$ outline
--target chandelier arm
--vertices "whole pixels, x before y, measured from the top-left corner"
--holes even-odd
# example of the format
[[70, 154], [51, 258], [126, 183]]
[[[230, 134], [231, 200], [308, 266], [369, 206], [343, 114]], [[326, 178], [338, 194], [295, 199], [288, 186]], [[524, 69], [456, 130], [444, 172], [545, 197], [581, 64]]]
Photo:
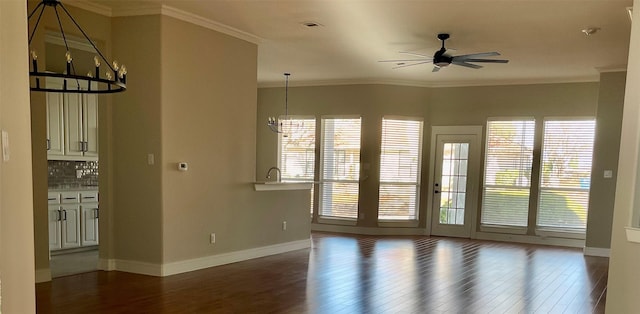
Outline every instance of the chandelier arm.
[[[57, 18], [60, 30], [65, 46], [67, 53], [69, 52], [68, 41], [67, 43], [66, 35], [64, 32], [60, 17], [60, 16], [57, 9], [57, 5], [55, 5], [54, 8], [55, 13]], [[67, 70], [68, 74], [76, 75], [75, 67], [73, 63], [72, 59], [67, 61]], [[77, 88], [80, 89], [80, 83], [78, 79], [77, 78], [75, 79], [77, 86]], [[66, 90], [66, 79], [64, 82], [65, 87], [64, 87]], [[57, 4], [62, 4], [59, 2], [57, 2]], [[67, 14], [69, 16], [68, 11]]]
[[35, 26], [29, 38], [28, 44], [30, 45], [34, 36], [40, 21], [46, 7], [47, 6], [44, 6], [42, 2], [32, 11], [32, 12], [29, 17], [29, 18], [35, 13], [38, 8], [38, 7], [42, 6], [42, 8], [37, 19]]
[[90, 44], [102, 59], [107, 66], [114, 72], [116, 72], [115, 77], [116, 81], [118, 76], [116, 71], [107, 60], [106, 58], [96, 46], [93, 42], [72, 16], [71, 15], [66, 8], [61, 2], [57, 3], [59, 4], [70, 19], [75, 25], [85, 38]]
[[32, 11], [29, 15], [28, 18], [29, 19], [31, 18], [38, 8], [44, 5], [43, 1], [42, 3], [41, 1]]

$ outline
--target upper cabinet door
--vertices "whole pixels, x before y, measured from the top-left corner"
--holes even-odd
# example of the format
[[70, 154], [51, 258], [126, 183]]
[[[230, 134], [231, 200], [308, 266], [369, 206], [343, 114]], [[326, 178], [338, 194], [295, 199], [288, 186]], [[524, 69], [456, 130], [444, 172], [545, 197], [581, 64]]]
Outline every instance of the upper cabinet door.
[[47, 156], [59, 156], [64, 155], [64, 140], [63, 107], [63, 94], [57, 93], [47, 93], [47, 103], [46, 107], [47, 123]]
[[85, 143], [85, 147], [84, 156], [91, 157], [98, 157], [98, 102], [97, 95], [93, 94], [83, 95], [83, 139]]
[[83, 148], [82, 111], [82, 95], [70, 93], [68, 94], [64, 94], [64, 121], [65, 125], [64, 129], [65, 133], [65, 143], [64, 147], [66, 156], [83, 156]]

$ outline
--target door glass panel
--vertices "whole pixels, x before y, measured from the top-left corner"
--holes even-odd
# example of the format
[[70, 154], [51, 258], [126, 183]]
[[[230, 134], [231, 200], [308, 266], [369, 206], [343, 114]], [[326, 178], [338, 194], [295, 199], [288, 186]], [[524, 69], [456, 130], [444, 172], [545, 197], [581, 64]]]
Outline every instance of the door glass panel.
[[440, 211], [439, 220], [440, 224], [459, 225], [464, 225], [466, 194], [467, 171], [469, 143], [445, 143], [443, 146], [442, 174], [441, 181]]

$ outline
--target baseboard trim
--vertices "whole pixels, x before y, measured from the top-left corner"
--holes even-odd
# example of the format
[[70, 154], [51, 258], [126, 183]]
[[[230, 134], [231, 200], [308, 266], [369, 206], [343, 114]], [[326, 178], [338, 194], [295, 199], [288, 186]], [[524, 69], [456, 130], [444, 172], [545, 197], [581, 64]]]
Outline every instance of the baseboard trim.
[[559, 246], [579, 248], [584, 248], [585, 240], [579, 239], [549, 237], [547, 237], [524, 235], [496, 233], [481, 232], [477, 232], [473, 238], [481, 240], [485, 240], [509, 242], [523, 243], [544, 245]]
[[98, 268], [107, 271], [120, 271], [160, 277], [183, 273], [226, 264], [248, 260], [312, 247], [311, 246], [311, 239], [301, 240], [261, 247], [238, 251], [169, 263], [163, 264], [157, 264], [134, 261], [114, 259], [100, 259]]
[[221, 254], [199, 258], [164, 264], [162, 268], [162, 276], [167, 276], [227, 264], [288, 252], [311, 247], [311, 239], [295, 241], [285, 243], [250, 249]]
[[38, 283], [47, 282], [52, 280], [50, 268], [46, 268], [42, 269], [36, 269], [35, 272], [35, 282]]
[[426, 229], [413, 227], [362, 227], [338, 225], [333, 225], [313, 223], [311, 226], [311, 231], [330, 232], [366, 235], [428, 235]]
[[588, 256], [605, 257], [610, 257], [610, 249], [608, 248], [584, 247], [584, 255]]

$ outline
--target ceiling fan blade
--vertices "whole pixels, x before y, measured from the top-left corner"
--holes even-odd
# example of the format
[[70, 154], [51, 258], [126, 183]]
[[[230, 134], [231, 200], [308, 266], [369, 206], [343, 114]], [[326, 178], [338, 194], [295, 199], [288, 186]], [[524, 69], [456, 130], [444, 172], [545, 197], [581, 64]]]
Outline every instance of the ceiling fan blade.
[[499, 56], [501, 54], [497, 52], [483, 52], [485, 53], [480, 53], [468, 54], [464, 55], [454, 56], [454, 58], [461, 60], [463, 59], [478, 58], [495, 56]]
[[433, 61], [424, 61], [422, 62], [421, 62], [409, 64], [397, 65], [399, 66], [392, 67], [392, 69], [396, 69], [400, 68], [413, 66], [427, 63], [431, 63]]
[[476, 62], [493, 63], [508, 63], [509, 61], [509, 60], [491, 59], [464, 59], [459, 61], [466, 62]]
[[432, 56], [428, 55], [417, 53], [405, 51], [399, 51], [399, 53], [404, 54], [406, 54], [420, 57], [427, 58], [432, 58], [430, 57]]
[[433, 66], [435, 67], [432, 69], [432, 72], [438, 72], [440, 69], [441, 68], [437, 66]]
[[403, 59], [385, 60], [380, 60], [377, 62], [420, 62], [427, 61], [431, 62], [432, 60], [432, 58], [430, 56], [429, 58], [417, 59]]
[[471, 68], [476, 69], [482, 68], [482, 66], [469, 63], [467, 63], [463, 61], [453, 61], [452, 64], [458, 65]]

